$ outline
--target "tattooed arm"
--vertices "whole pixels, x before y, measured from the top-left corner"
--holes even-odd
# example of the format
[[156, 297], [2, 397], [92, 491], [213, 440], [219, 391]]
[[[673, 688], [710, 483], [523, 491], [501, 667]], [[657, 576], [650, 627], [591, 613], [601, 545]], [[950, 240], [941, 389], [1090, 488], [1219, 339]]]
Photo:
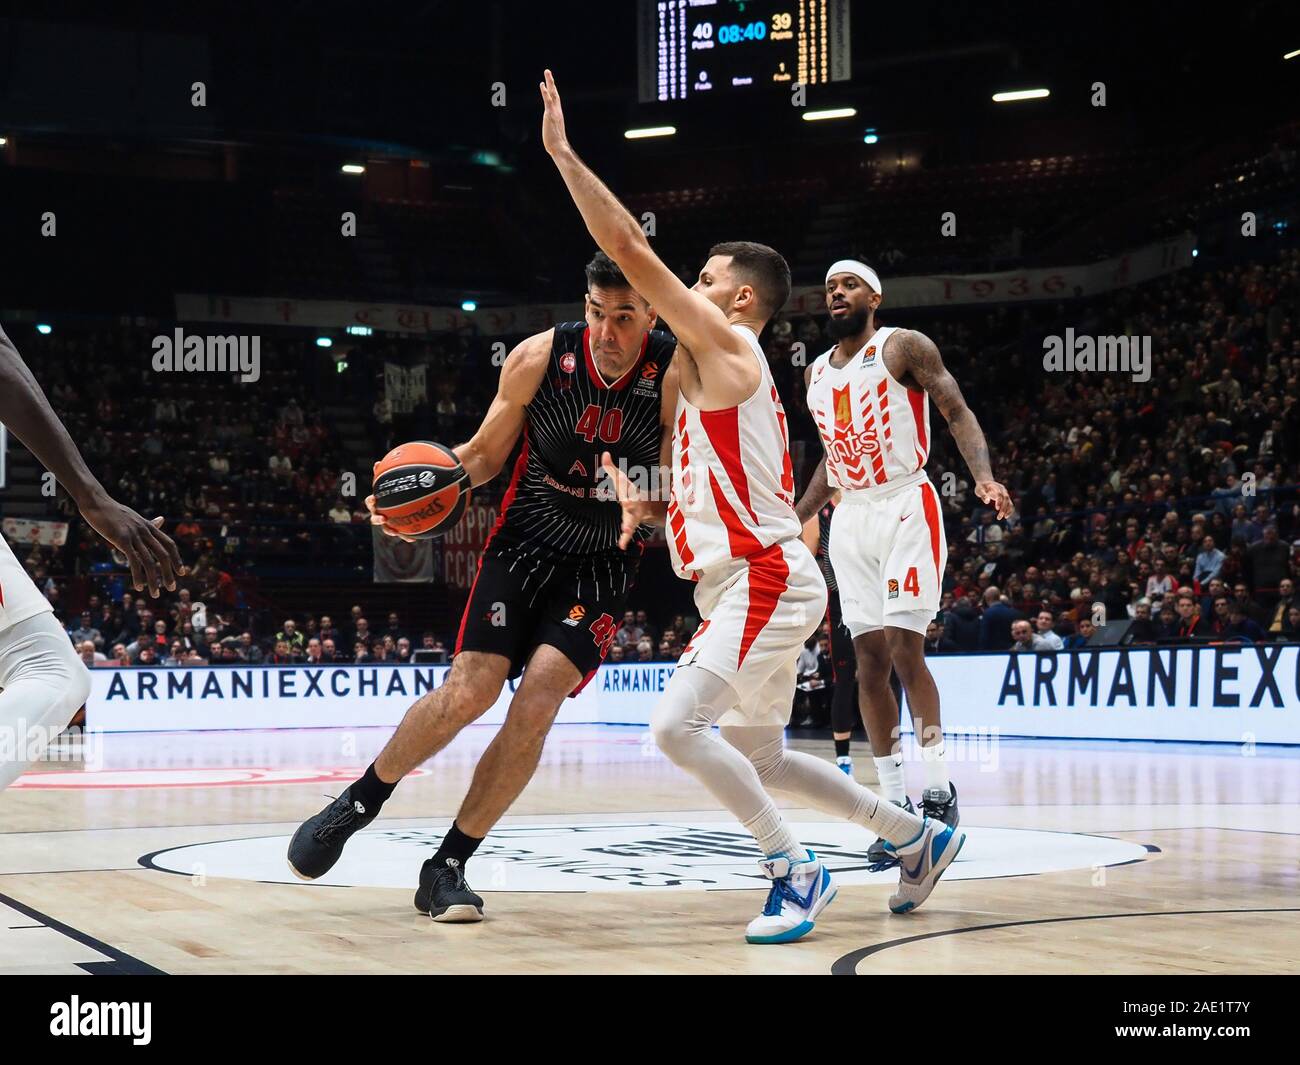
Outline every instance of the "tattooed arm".
[[986, 504], [994, 506], [999, 520], [1012, 514], [1013, 506], [1008, 490], [994, 479], [986, 439], [973, 412], [967, 406], [958, 384], [944, 365], [938, 348], [930, 338], [915, 330], [899, 330], [892, 339], [891, 352], [901, 354], [905, 360], [906, 376], [931, 397], [947, 421], [958, 447], [970, 470], [975, 483], [975, 494]]

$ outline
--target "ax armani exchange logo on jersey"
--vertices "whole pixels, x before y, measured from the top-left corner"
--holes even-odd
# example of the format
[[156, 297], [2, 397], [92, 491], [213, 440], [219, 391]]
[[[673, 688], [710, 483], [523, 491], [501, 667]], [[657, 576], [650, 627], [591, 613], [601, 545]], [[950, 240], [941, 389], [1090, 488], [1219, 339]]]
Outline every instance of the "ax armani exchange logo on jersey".
[[[465, 871], [474, 891], [534, 892], [769, 889], [770, 885], [759, 866], [762, 856], [752, 837], [733, 822], [672, 819], [498, 825], [480, 847]], [[1109, 865], [1144, 859], [1148, 853], [1140, 843], [1071, 833], [971, 827], [961, 856], [944, 876], [946, 880], [1007, 876]], [[411, 888], [413, 873], [441, 840], [448, 828], [416, 821], [403, 828], [373, 829], [354, 835], [338, 864], [314, 885]], [[300, 885], [283, 861], [288, 835], [206, 841], [142, 856], [141, 865], [189, 877], [201, 866], [208, 876]], [[898, 869], [872, 872], [865, 852], [874, 839], [868, 831], [846, 822], [792, 823], [793, 835], [818, 855], [839, 885], [878, 885], [883, 889], [898, 883]], [[884, 893], [877, 900], [863, 895], [862, 905], [884, 907]], [[247, 829], [193, 829], [196, 835]]]

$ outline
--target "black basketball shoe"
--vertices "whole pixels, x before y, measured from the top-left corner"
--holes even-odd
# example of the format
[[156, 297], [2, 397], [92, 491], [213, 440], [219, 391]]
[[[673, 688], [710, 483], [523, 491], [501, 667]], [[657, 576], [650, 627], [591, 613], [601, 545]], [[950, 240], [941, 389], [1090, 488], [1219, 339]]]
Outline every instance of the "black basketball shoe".
[[[870, 846], [867, 851], [868, 871], [876, 872], [886, 870], [899, 864], [899, 860], [896, 853], [885, 848], [885, 840], [877, 838]], [[897, 804], [910, 813], [917, 813], [910, 799], [906, 798], [904, 804]]]
[[460, 861], [454, 858], [445, 859], [444, 863], [438, 865], [432, 858], [425, 861], [421, 869], [419, 884], [414, 901], [416, 909], [429, 915], [435, 921], [451, 923], [480, 921], [483, 917], [483, 900], [468, 887]]
[[291, 870], [300, 879], [313, 880], [327, 873], [341, 856], [344, 845], [352, 834], [370, 824], [376, 815], [368, 813], [362, 803], [352, 799], [350, 786], [321, 812], [302, 823], [291, 840], [287, 856]]
[[922, 796], [921, 813], [926, 817], [934, 818], [951, 827], [956, 827], [960, 820], [955, 785], [950, 782], [948, 790], [936, 789], [924, 789]]

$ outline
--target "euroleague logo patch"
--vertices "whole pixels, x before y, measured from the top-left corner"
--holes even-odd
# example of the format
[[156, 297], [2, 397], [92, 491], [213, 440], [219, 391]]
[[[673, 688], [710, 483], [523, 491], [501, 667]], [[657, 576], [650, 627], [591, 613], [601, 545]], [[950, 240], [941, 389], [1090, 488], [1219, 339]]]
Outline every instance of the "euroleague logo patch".
[[887, 595], [889, 599], [895, 599], [899, 597], [899, 583], [897, 579], [891, 578], [887, 580]]
[[577, 626], [585, 617], [586, 612], [584, 604], [575, 604], [570, 610], [568, 616], [564, 621], [565, 624], [572, 626]]
[[566, 373], [572, 374], [576, 367], [576, 358], [574, 352], [566, 352], [561, 357], [559, 361], [561, 369]]
[[425, 470], [419, 476], [419, 483], [421, 487], [432, 487], [435, 481], [435, 476], [433, 472]]
[[866, 349], [863, 356], [863, 365], [870, 365], [874, 360], [876, 356], [876, 347], [873, 345], [869, 345]]
[[649, 362], [643, 368], [640, 375], [643, 380], [649, 381], [653, 381], [659, 372], [659, 365], [655, 362]]

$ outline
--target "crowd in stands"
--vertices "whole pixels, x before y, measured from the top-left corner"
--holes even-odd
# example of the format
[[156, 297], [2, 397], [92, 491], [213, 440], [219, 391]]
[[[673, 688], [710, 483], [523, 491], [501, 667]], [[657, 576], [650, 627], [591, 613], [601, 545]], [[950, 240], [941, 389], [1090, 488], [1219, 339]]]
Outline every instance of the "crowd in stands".
[[[974, 497], [966, 465], [938, 414], [928, 472], [940, 491], [949, 545], [943, 608], [927, 636], [927, 651], [1067, 649], [1085, 642], [1102, 621], [1130, 620], [1133, 642], [1300, 639], [1300, 614], [1295, 597], [1300, 529], [1300, 253], [1288, 249], [1260, 261], [1184, 270], [1087, 300], [893, 315], [886, 304], [878, 320], [920, 329], [934, 338], [986, 432], [996, 472], [1018, 503], [1013, 518], [1001, 523]], [[144, 512], [178, 517], [174, 532], [193, 568], [188, 595], [207, 604], [208, 621], [195, 626], [179, 597], [160, 617], [144, 616], [118, 576], [99, 578], [89, 620], [66, 618], [69, 631], [96, 629], [95, 653], [122, 662], [116, 644], [130, 658], [281, 661], [312, 654], [305, 641], [317, 639], [326, 655], [323, 619], [305, 620], [286, 650], [270, 631], [243, 632], [234, 584], [250, 553], [270, 547], [313, 565], [319, 526], [360, 527], [366, 538], [352, 543], [359, 573], [370, 566], [364, 495], [340, 496], [337, 481], [348, 461], [323, 406], [263, 350], [265, 380], [256, 388], [234, 392], [198, 374], [161, 382], [147, 368], [97, 376], [92, 369], [148, 342], [128, 329], [63, 339], [57, 331], [30, 360], [95, 470], [120, 498]], [[476, 364], [488, 342], [450, 333], [436, 341], [388, 341], [382, 357], [427, 364], [428, 398], [398, 412], [374, 384], [383, 367], [369, 366], [367, 388], [343, 398], [370, 427], [377, 449], [410, 436], [458, 441], [472, 434], [495, 381]], [[820, 317], [781, 317], [766, 339], [770, 365], [787, 405], [796, 462], [806, 477], [822, 450], [803, 400], [803, 363], [793, 357], [800, 341], [811, 358], [829, 346]], [[1045, 335], [1151, 336], [1150, 378], [1117, 372], [1050, 373], [1041, 364]], [[693, 632], [694, 618], [660, 616], [648, 590], [638, 593], [649, 608], [626, 618], [609, 656], [612, 661], [672, 661]], [[107, 550], [82, 526], [66, 550], [35, 548], [25, 562], [58, 607], [62, 578], [108, 563]], [[359, 652], [351, 630], [332, 652], [346, 662], [361, 654], [405, 657], [398, 640]], [[505, 477], [476, 491], [485, 501], [504, 486]]]
[[434, 632], [410, 633], [395, 612], [387, 613], [385, 624], [372, 627], [361, 606], [353, 604], [345, 620], [337, 624], [331, 615], [309, 616], [300, 626], [295, 618], [286, 618], [272, 631], [254, 631], [238, 613], [211, 608], [182, 588], [169, 606], [127, 591], [118, 603], [92, 594], [89, 606], [68, 624], [69, 638], [88, 667], [152, 666], [157, 667], [361, 664], [447, 661], [447, 647]]

